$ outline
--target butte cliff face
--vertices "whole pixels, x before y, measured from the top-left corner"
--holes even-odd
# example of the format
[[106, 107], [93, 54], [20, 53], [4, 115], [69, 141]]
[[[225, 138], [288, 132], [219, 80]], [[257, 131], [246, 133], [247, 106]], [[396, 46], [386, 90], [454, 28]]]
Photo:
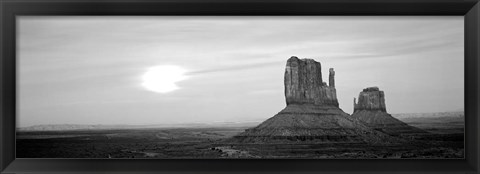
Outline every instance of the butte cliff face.
[[389, 136], [381, 132], [375, 131], [359, 120], [352, 117], [339, 108], [337, 99], [334, 79], [335, 73], [333, 69], [329, 69], [329, 86], [322, 79], [321, 64], [313, 59], [299, 59], [296, 57], [291, 57], [287, 62], [285, 72], [285, 94], [287, 106], [277, 114], [262, 123], [256, 127], [249, 129], [233, 138], [237, 141], [248, 143], [271, 142], [287, 140], [294, 141], [303, 141], [310, 140], [322, 142], [357, 142], [376, 143], [389, 141], [392, 142]]
[[354, 112], [351, 116], [364, 122], [369, 126], [376, 130], [381, 131], [390, 135], [394, 135], [395, 136], [403, 134], [426, 133], [423, 130], [410, 126], [403, 122], [395, 118], [388, 114], [386, 110], [385, 97], [384, 91], [380, 91], [378, 87], [371, 87], [363, 89], [359, 95], [358, 102], [354, 98]]
[[355, 101], [356, 99], [354, 98], [354, 112], [358, 110], [379, 111], [386, 112], [385, 97], [384, 91], [380, 91], [378, 87], [368, 87], [370, 88], [365, 88], [361, 93], [360, 91], [358, 103]]
[[292, 104], [308, 104], [329, 106], [333, 106], [338, 107], [338, 103], [336, 94], [336, 90], [334, 86], [334, 72], [332, 67], [330, 70], [330, 74], [329, 78], [330, 86], [327, 85], [322, 79], [321, 64], [312, 59], [299, 59], [296, 57], [291, 57], [287, 62], [285, 72], [284, 82], [285, 84], [285, 93], [286, 101], [287, 105]]

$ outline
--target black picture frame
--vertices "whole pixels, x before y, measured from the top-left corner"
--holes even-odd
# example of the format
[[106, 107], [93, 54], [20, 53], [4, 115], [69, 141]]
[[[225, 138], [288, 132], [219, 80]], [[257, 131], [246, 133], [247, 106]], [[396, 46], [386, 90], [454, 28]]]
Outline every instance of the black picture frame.
[[[141, 0], [140, 0], [23, 0], [0, 0], [1, 21], [0, 26], [1, 47], [0, 96], [0, 173], [157, 173], [428, 173], [480, 173], [480, 139], [478, 126], [480, 126], [479, 113], [479, 61], [480, 53], [479, 49], [480, 33], [480, 5], [478, 0]], [[277, 15], [282, 16], [293, 15], [297, 16], [306, 15], [406, 15], [410, 16], [425, 15], [453, 15], [464, 16], [465, 28], [465, 159], [406, 159], [398, 160], [392, 159], [350, 160], [340, 159], [303, 160], [283, 159], [215, 159], [201, 160], [185, 159], [110, 159], [15, 159], [15, 148], [16, 58], [16, 17], [20, 15], [135, 15], [204, 15], [208, 16], [221, 15]]]

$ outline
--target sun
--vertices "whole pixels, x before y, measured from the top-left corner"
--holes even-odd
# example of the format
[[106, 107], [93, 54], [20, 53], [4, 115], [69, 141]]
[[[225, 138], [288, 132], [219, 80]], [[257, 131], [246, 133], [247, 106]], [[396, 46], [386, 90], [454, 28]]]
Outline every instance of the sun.
[[160, 93], [167, 93], [179, 89], [179, 87], [175, 84], [178, 82], [184, 80], [188, 78], [185, 74], [187, 71], [181, 67], [173, 65], [162, 65], [149, 68], [147, 72], [142, 76], [143, 83], [141, 84], [148, 90]]

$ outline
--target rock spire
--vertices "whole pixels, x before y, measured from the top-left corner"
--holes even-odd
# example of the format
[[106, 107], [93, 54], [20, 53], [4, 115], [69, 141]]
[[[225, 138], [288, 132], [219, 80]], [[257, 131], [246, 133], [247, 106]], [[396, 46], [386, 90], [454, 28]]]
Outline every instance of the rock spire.
[[329, 71], [329, 86], [331, 87], [335, 87], [335, 82], [334, 75], [335, 77], [335, 72], [333, 68], [330, 68]]

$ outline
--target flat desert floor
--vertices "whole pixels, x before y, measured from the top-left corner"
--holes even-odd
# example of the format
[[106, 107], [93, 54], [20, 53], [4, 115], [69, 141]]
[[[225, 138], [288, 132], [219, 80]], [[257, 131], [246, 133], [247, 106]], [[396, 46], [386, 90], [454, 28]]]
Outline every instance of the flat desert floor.
[[16, 152], [16, 158], [160, 158], [164, 159], [177, 158], [201, 158], [205, 159], [214, 158], [342, 158], [456, 158], [464, 158], [464, 150], [463, 116], [454, 116], [448, 115], [432, 118], [426, 117], [413, 117], [409, 115], [397, 115], [401, 120], [411, 125], [427, 130], [431, 134], [413, 135], [403, 138], [408, 139], [407, 143], [385, 146], [379, 146], [360, 143], [326, 143], [310, 141], [302, 141], [271, 144], [236, 144], [226, 140], [250, 127], [183, 128], [150, 128], [99, 130], [42, 131], [17, 131]]

